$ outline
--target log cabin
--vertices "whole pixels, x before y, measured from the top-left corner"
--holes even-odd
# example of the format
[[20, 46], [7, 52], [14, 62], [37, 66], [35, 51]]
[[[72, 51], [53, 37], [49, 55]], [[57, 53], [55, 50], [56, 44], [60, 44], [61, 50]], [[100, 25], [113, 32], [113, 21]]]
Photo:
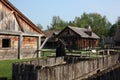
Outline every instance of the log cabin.
[[[32, 58], [34, 52], [40, 48], [41, 42], [41, 37], [46, 35], [34, 24], [34, 23], [25, 16], [15, 7], [7, 0], [0, 0], [0, 60], [9, 59], [15, 59], [28, 58]], [[39, 55], [40, 54], [36, 54], [37, 58]]]
[[81, 28], [69, 26], [67, 27], [60, 32], [57, 36], [59, 38], [65, 42], [66, 44], [66, 48], [71, 49], [88, 49], [98, 47], [99, 39], [100, 39], [99, 36], [98, 36], [93, 32], [92, 31], [91, 27], [85, 28]]

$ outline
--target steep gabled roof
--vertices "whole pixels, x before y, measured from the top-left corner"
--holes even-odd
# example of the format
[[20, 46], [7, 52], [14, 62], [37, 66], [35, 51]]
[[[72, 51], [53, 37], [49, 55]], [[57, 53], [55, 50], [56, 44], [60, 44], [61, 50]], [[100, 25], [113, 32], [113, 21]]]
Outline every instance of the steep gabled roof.
[[85, 28], [82, 28], [67, 26], [82, 37], [87, 38], [94, 38], [99, 39], [99, 35], [98, 37], [95, 33], [92, 32], [91, 36], [84, 32], [87, 32], [89, 30]]
[[[67, 27], [63, 30], [63, 31], [68, 28], [70, 29], [80, 36], [80, 37], [85, 38], [90, 38], [99, 39], [101, 37], [97, 36], [94, 32], [91, 32], [91, 35], [88, 35], [86, 32], [89, 30], [85, 28], [81, 28], [69, 26]], [[58, 34], [59, 36], [62, 32], [62, 31]]]
[[40, 34], [45, 35], [34, 23], [33, 24], [31, 20], [30, 20], [25, 16], [15, 7], [7, 0], [0, 0], [0, 2], [1, 2], [8, 8], [12, 11], [14, 11], [14, 14], [19, 17], [24, 21], [35, 30], [39, 33], [42, 33]]

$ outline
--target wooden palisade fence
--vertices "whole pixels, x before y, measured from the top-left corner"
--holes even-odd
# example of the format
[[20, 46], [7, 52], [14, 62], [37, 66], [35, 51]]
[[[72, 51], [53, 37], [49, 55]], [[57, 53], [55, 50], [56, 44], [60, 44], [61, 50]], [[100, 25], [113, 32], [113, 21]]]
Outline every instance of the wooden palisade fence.
[[119, 61], [119, 54], [113, 54], [115, 55], [111, 55], [98, 58], [94, 59], [82, 59], [79, 57], [68, 57], [70, 56], [65, 57], [51, 58], [35, 60], [27, 62], [19, 63], [15, 63], [13, 64], [13, 68], [12, 79], [15, 80], [80, 80], [88, 77], [94, 74], [106, 69], [106, 68], [114, 65], [118, 63]]

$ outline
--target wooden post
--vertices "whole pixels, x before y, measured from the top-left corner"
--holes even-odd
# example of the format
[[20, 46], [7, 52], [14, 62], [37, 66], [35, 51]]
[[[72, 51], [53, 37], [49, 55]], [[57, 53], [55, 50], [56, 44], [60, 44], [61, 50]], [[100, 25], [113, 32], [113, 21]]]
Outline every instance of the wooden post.
[[19, 37], [18, 44], [18, 59], [21, 59], [22, 50], [22, 46], [23, 38], [22, 34], [20, 35], [19, 35], [18, 39]]
[[40, 55], [38, 50], [40, 49], [41, 41], [41, 36], [39, 36], [37, 40], [37, 58], [41, 57], [41, 55]]
[[110, 50], [108, 49], [107, 51], [107, 55], [109, 55], [110, 54]]

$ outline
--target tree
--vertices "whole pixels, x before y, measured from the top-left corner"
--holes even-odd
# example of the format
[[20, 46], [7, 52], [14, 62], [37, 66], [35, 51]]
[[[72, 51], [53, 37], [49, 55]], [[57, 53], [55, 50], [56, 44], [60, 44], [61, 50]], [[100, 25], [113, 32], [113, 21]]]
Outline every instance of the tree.
[[113, 24], [110, 29], [108, 35], [111, 37], [115, 36], [115, 33], [117, 28], [117, 24]]
[[65, 28], [66, 26], [70, 25], [71, 26], [82, 27], [83, 28], [87, 26], [91, 26], [91, 27], [93, 31], [94, 32], [98, 35], [100, 36], [104, 35], [102, 36], [107, 36], [110, 28], [111, 27], [111, 23], [107, 20], [106, 16], [101, 16], [100, 14], [96, 13], [92, 13], [86, 14], [88, 13], [84, 13], [79, 17], [74, 17], [76, 18], [72, 21], [66, 22], [68, 21], [64, 21], [58, 16], [53, 16], [52, 22], [51, 26], [48, 27], [48, 29], [54, 29], [61, 30]]
[[53, 16], [52, 21], [51, 28], [49, 25], [49, 29], [51, 30], [55, 29], [53, 30], [61, 30], [65, 28], [66, 27], [68, 23], [64, 21], [58, 16]]
[[117, 27], [120, 25], [120, 17], [118, 17], [117, 22], [116, 20], [115, 24], [112, 25], [109, 31], [109, 36], [111, 37], [115, 36], [116, 31]]
[[115, 24], [118, 25], [120, 25], [120, 18], [119, 16]]
[[43, 26], [41, 24], [37, 24], [37, 27], [41, 29], [43, 29]]
[[76, 26], [80, 27], [91, 26], [93, 31], [94, 32], [100, 36], [102, 35], [107, 36], [109, 29], [111, 25], [111, 24], [106, 18], [106, 16], [101, 16], [100, 14], [96, 13], [92, 13], [86, 14], [88, 13], [84, 13], [80, 16], [82, 17], [76, 17], [74, 21], [76, 25]]

